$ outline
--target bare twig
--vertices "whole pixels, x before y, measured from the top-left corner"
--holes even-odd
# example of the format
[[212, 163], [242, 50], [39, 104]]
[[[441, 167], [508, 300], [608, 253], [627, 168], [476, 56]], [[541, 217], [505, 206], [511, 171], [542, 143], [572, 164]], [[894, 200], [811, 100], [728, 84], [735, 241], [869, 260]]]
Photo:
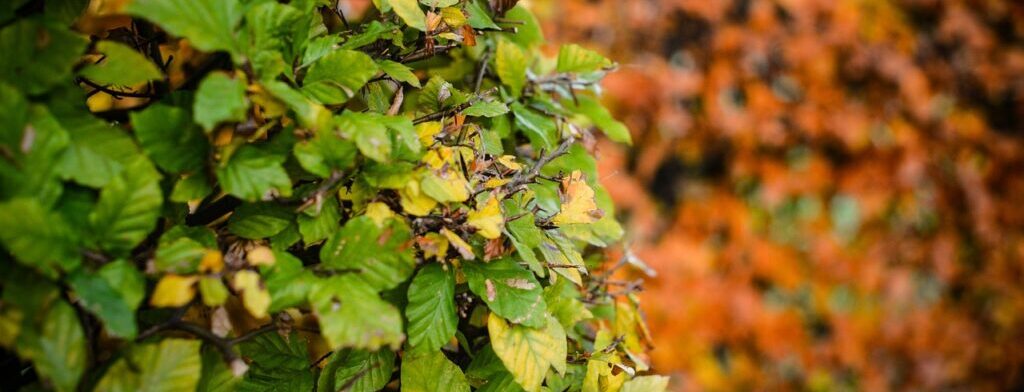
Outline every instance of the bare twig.
[[146, 93], [131, 91], [120, 91], [112, 89], [106, 86], [101, 85], [90, 80], [81, 77], [76, 80], [94, 89], [94, 91], [98, 91], [106, 93], [118, 99], [125, 97], [140, 98], [156, 98], [159, 96], [146, 92]]

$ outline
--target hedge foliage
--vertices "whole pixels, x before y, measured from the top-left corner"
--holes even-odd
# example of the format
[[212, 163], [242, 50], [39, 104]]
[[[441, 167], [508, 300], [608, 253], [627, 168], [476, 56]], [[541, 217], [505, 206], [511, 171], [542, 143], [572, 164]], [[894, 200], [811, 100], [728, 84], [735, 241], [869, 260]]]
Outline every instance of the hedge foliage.
[[[27, 374], [7, 386], [74, 391], [274, 390], [533, 391], [654, 391], [666, 389], [667, 378], [643, 375], [648, 342], [634, 294], [636, 284], [613, 280], [615, 270], [640, 263], [629, 254], [606, 267], [604, 248], [619, 243], [623, 235], [608, 195], [597, 181], [592, 131], [599, 128], [611, 140], [629, 144], [629, 132], [599, 104], [597, 83], [615, 64], [597, 53], [568, 44], [549, 57], [536, 19], [522, 6], [506, 9], [471, 0], [378, 0], [369, 17], [350, 22], [330, 1], [138, 0], [98, 17], [79, 0], [36, 2], [13, 0], [0, 6], [0, 174], [0, 283], [0, 344], [23, 360]], [[103, 19], [105, 31], [82, 34], [83, 18]]]

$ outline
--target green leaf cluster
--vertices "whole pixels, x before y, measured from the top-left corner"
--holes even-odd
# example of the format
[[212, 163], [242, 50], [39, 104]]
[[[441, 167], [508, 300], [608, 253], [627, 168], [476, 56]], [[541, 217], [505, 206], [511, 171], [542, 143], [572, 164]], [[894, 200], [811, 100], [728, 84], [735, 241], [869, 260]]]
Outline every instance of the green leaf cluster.
[[28, 7], [20, 0], [0, 10], [0, 105], [0, 346], [15, 353], [35, 375], [10, 386], [67, 391], [308, 391], [312, 390], [499, 391], [664, 391], [665, 379], [642, 375], [648, 336], [634, 296], [611, 280], [623, 263], [605, 265], [605, 248], [618, 248], [623, 234], [588, 145], [597, 129], [616, 142], [629, 143], [629, 131], [600, 104], [597, 81], [615, 65], [600, 54], [575, 45], [563, 46], [555, 58], [542, 55], [543, 35], [531, 12], [519, 5], [499, 19], [479, 0], [378, 0], [368, 15], [343, 21], [331, 1], [135, 0], [121, 10], [140, 28], [112, 28], [93, 42], [70, 26], [74, 19], [106, 20], [84, 2], [66, 1], [59, 7]]

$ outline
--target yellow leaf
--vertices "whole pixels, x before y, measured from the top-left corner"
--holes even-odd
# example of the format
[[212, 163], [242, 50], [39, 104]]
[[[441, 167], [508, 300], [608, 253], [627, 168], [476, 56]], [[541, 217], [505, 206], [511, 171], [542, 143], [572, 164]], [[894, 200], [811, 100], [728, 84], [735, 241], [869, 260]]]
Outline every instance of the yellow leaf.
[[503, 178], [495, 178], [487, 180], [484, 184], [484, 189], [492, 189], [500, 187], [505, 185], [509, 183], [511, 179]]
[[522, 166], [515, 161], [515, 156], [509, 155], [504, 155], [497, 158], [497, 161], [504, 166], [512, 170], [517, 171], [521, 170]]
[[186, 305], [192, 300], [195, 295], [194, 283], [199, 279], [197, 276], [184, 276], [169, 274], [162, 277], [156, 287], [150, 300], [150, 304], [156, 307], [178, 307]]
[[252, 249], [247, 252], [246, 259], [250, 265], [257, 266], [261, 265], [272, 266], [276, 261], [273, 251], [268, 247], [260, 245]]
[[456, 29], [466, 24], [467, 23], [467, 19], [465, 15], [461, 9], [457, 7], [448, 7], [441, 10], [442, 17], [446, 24], [454, 29]]
[[235, 273], [232, 284], [235, 290], [241, 292], [243, 305], [251, 315], [257, 318], [263, 318], [267, 317], [267, 310], [270, 304], [270, 296], [268, 291], [261, 286], [259, 274], [250, 270], [242, 270]]
[[379, 227], [383, 227], [388, 219], [394, 216], [394, 213], [386, 204], [379, 202], [368, 203], [366, 210], [366, 215]]
[[549, 368], [553, 367], [558, 373], [563, 374], [566, 370], [566, 358], [567, 350], [565, 333], [558, 321], [549, 315], [546, 329], [535, 329], [519, 325], [511, 325], [492, 312], [488, 319], [488, 330], [494, 352], [513, 376], [516, 382], [528, 392], [539, 391], [542, 383]]
[[205, 252], [199, 264], [198, 270], [203, 273], [218, 273], [224, 268], [223, 255], [219, 250], [210, 250]]
[[467, 243], [458, 235], [443, 227], [440, 232], [459, 253], [464, 259], [470, 260], [474, 260], [475, 256], [471, 246]]
[[417, 243], [424, 254], [425, 259], [435, 258], [443, 261], [449, 247], [449, 242], [445, 237], [437, 233], [428, 233], [423, 236], [421, 236], [416, 239]]
[[552, 222], [557, 225], [593, 223], [600, 219], [603, 213], [597, 206], [594, 199], [594, 191], [587, 184], [581, 171], [577, 170], [572, 172], [569, 176], [563, 179], [560, 188], [560, 194], [562, 205], [559, 213], [552, 218]]
[[438, 202], [424, 194], [421, 190], [420, 183], [414, 180], [410, 180], [403, 189], [399, 191], [400, 203], [404, 211], [409, 214], [417, 216], [424, 216], [429, 214], [437, 204]]
[[427, 195], [439, 202], [463, 202], [469, 199], [469, 185], [462, 173], [450, 167], [446, 167], [445, 169], [439, 172], [434, 172], [428, 171], [423, 177], [420, 184], [421, 190]]
[[478, 210], [468, 212], [467, 224], [478, 229], [478, 233], [485, 238], [490, 239], [495, 239], [500, 237], [504, 220], [498, 199], [493, 193], [483, 207]]
[[432, 121], [415, 125], [415, 129], [420, 141], [423, 146], [430, 146], [434, 144], [436, 135], [442, 131], [443, 127], [442, 123], [438, 121]]

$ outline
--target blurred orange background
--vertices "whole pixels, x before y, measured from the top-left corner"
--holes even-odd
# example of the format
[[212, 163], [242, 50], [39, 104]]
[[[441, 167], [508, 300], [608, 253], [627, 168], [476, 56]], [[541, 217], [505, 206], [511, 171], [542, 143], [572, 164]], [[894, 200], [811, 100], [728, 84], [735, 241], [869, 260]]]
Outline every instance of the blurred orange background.
[[633, 149], [602, 142], [598, 151], [603, 182], [615, 198], [635, 252], [660, 273], [644, 289], [646, 315], [654, 336], [654, 370], [672, 375], [674, 389], [690, 391], [749, 390], [950, 390], [999, 391], [1024, 389], [1024, 81], [1024, 2], [987, 0], [560, 0], [524, 0], [542, 20], [548, 37], [556, 42], [584, 42], [622, 64], [604, 83], [609, 102], [634, 133]]

